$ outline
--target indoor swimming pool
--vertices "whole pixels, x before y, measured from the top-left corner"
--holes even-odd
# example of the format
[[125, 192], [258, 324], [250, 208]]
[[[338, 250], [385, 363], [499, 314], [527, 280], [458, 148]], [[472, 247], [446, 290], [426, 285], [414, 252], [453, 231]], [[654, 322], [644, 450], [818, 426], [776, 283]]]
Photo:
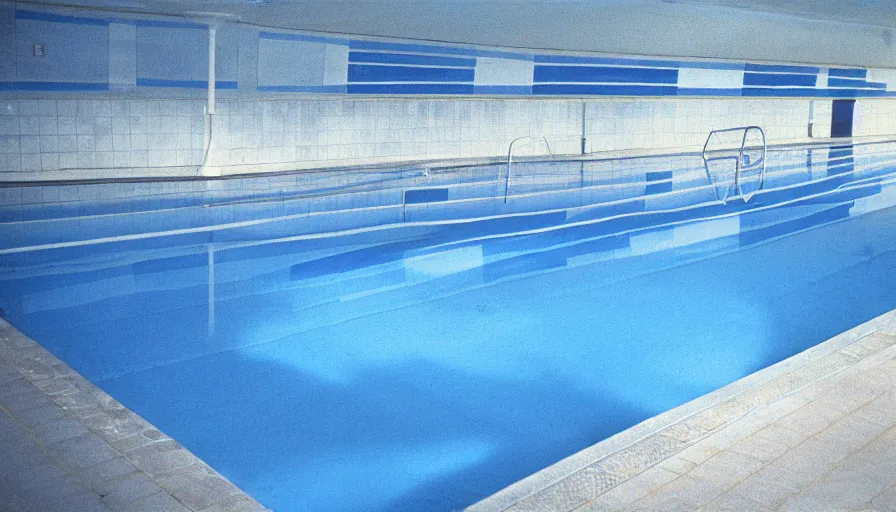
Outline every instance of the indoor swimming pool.
[[551, 160], [448, 167], [421, 166], [222, 179], [0, 187], [0, 306], [6, 319], [107, 392], [179, 442], [264, 505], [276, 511], [439, 511], [460, 509], [609, 436], [784, 359], [896, 307], [896, 143], [768, 148], [763, 186], [747, 202], [736, 196], [719, 201], [719, 182], [696, 154], [596, 160]]

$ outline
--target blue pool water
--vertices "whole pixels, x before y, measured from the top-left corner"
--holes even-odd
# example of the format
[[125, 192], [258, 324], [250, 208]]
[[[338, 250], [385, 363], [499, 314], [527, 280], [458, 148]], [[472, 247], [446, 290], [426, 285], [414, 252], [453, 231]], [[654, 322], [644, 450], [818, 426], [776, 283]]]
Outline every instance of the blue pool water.
[[770, 151], [766, 188], [749, 201], [717, 202], [698, 158], [687, 156], [609, 161], [515, 164], [506, 203], [501, 166], [286, 176], [225, 181], [0, 189], [0, 306], [10, 321], [105, 390], [163, 430], [273, 510], [432, 511], [459, 509], [606, 437], [785, 358], [896, 306], [896, 154], [891, 144]]

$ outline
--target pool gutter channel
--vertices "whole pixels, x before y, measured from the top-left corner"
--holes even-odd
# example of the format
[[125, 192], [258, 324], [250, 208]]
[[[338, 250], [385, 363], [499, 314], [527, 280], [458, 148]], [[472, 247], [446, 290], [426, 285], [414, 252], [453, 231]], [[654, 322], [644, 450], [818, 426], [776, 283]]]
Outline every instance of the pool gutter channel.
[[[88, 482], [82, 475], [92, 468], [80, 468], [78, 463], [61, 456], [68, 442], [96, 436], [118, 454], [111, 461], [123, 459], [135, 467], [137, 471], [128, 474], [147, 478], [189, 511], [250, 512], [268, 510], [180, 444], [110, 396], [6, 321], [0, 317], [0, 370], [10, 366], [21, 375], [0, 386], [0, 415], [6, 415], [40, 447], [60, 469], [89, 488], [93, 485], [107, 486], [122, 476], [114, 474], [99, 482]], [[13, 396], [20, 402], [25, 394], [32, 394], [33, 407], [42, 406], [48, 400], [62, 411], [62, 416], [78, 423], [88, 432], [74, 439], [56, 441], [36, 426], [32, 427], [18, 418], [18, 408], [10, 409], [3, 404]], [[19, 393], [7, 392], [11, 383]], [[92, 488], [99, 497], [103, 496], [97, 489]]]
[[[193, 174], [169, 174], [132, 177], [93, 177], [25, 180], [3, 179], [4, 175], [15, 173], [0, 172], [0, 188], [132, 183], [220, 181], [320, 173], [358, 173], [387, 170], [399, 172], [421, 169], [438, 172], [443, 172], [486, 165], [507, 164], [506, 156], [488, 157], [447, 159], [423, 159], [341, 166], [258, 172], [239, 172], [217, 176], [204, 176]], [[702, 152], [695, 146], [653, 150], [642, 148], [623, 150], [601, 151], [584, 154], [559, 154], [555, 157], [545, 156], [528, 156], [516, 163], [537, 162], [569, 162], [586, 161], [601, 162], [674, 157], [701, 156]], [[896, 141], [892, 136], [865, 136], [867, 137], [794, 139], [767, 144], [770, 151], [842, 145], [860, 146], [892, 143]], [[76, 175], [79, 170], [65, 171]]]
[[896, 353], [896, 310], [892, 310], [817, 345], [680, 406], [655, 416], [589, 447], [511, 485], [467, 508], [465, 512], [490, 512], [544, 510], [555, 512], [576, 510], [595, 501], [608, 492], [700, 442], [717, 434], [761, 408], [774, 405], [789, 406], [791, 400], [798, 406], [809, 401], [804, 395], [806, 389], [843, 371], [882, 356], [893, 357]]

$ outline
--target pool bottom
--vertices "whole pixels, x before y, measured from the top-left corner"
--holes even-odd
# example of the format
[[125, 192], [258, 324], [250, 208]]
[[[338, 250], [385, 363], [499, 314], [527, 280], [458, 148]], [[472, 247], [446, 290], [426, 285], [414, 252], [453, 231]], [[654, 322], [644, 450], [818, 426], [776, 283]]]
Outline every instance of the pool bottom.
[[[797, 234], [781, 240], [616, 283], [592, 287], [604, 274], [638, 262], [608, 262], [565, 270], [560, 277], [539, 275], [346, 321], [274, 341], [101, 380], [100, 386], [165, 430], [267, 506], [277, 510], [443, 510], [464, 507], [567, 456], [642, 421], [723, 386], [896, 307], [895, 242], [886, 237], [896, 217], [891, 208]], [[243, 316], [243, 337], [265, 326]], [[100, 324], [85, 338], [99, 343], [103, 330]]]

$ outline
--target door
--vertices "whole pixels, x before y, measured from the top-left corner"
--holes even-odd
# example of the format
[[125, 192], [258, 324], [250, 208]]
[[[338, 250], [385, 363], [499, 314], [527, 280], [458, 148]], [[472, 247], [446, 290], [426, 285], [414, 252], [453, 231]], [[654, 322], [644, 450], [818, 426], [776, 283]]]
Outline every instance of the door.
[[831, 137], [851, 137], [853, 130], [853, 119], [855, 100], [834, 100], [832, 107]]

